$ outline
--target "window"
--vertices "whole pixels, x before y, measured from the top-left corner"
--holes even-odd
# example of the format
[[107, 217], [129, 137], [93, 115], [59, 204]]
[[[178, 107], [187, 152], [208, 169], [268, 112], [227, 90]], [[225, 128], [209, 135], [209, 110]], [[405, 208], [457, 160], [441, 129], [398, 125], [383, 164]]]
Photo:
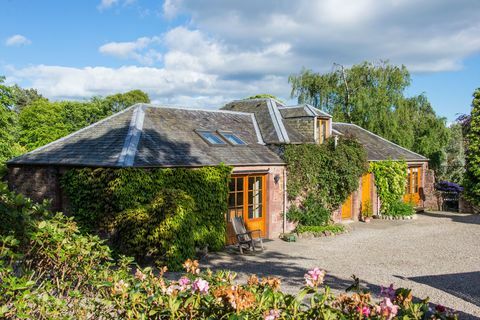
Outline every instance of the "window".
[[210, 144], [215, 145], [226, 145], [226, 143], [219, 135], [214, 132], [210, 131], [196, 131], [204, 140]]
[[419, 189], [421, 181], [420, 168], [418, 167], [410, 167], [412, 168], [408, 168], [407, 174], [406, 189], [406, 194], [414, 194], [419, 193]]
[[320, 144], [324, 142], [329, 136], [328, 131], [329, 130], [328, 125], [328, 120], [325, 120], [319, 119], [317, 123], [318, 127], [318, 140]]
[[233, 217], [243, 217], [244, 205], [244, 177], [232, 177], [229, 184], [229, 195], [228, 210], [228, 214], [227, 221], [230, 223]]
[[262, 177], [258, 176], [250, 176], [248, 179], [248, 219], [256, 219], [262, 217], [262, 211], [263, 201], [262, 197], [263, 193], [262, 192], [263, 188], [262, 184]]
[[219, 134], [227, 140], [227, 141], [233, 145], [246, 145], [246, 143], [240, 138], [236, 135], [230, 132], [219, 132]]

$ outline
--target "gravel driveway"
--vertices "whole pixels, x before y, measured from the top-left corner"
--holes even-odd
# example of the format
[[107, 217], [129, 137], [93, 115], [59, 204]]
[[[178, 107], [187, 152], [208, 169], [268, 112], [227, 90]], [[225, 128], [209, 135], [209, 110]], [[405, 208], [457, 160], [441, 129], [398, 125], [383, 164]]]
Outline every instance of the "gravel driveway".
[[417, 219], [400, 221], [374, 220], [370, 223], [348, 223], [349, 233], [330, 237], [311, 239], [302, 239], [295, 243], [289, 243], [277, 240], [267, 242], [263, 253], [249, 253], [242, 256], [232, 249], [208, 255], [202, 262], [203, 267], [209, 267], [213, 269], [229, 269], [238, 272], [240, 281], [252, 273], [259, 275], [272, 275], [281, 278], [283, 290], [295, 293], [303, 283], [303, 276], [307, 269], [317, 266], [326, 270], [328, 274], [326, 282], [335, 291], [340, 292], [351, 284], [350, 275], [354, 274], [360, 278], [363, 285], [378, 294], [380, 286], [392, 283], [396, 286], [412, 288], [416, 297], [430, 297], [430, 302], [442, 304], [458, 310], [461, 319], [480, 319], [480, 216], [463, 214], [436, 212], [430, 212], [417, 215]]

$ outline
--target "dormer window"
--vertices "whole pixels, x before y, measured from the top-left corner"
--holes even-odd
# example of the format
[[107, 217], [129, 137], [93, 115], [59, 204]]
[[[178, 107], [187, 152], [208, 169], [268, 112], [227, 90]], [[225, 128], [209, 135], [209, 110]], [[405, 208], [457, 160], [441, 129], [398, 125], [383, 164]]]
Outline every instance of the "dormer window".
[[230, 144], [239, 146], [242, 145], [246, 145], [246, 144], [243, 140], [233, 133], [231, 132], [225, 132], [219, 131], [219, 134], [226, 140], [230, 143]]
[[210, 131], [196, 130], [197, 133], [208, 143], [212, 145], [226, 145], [226, 143], [216, 132]]

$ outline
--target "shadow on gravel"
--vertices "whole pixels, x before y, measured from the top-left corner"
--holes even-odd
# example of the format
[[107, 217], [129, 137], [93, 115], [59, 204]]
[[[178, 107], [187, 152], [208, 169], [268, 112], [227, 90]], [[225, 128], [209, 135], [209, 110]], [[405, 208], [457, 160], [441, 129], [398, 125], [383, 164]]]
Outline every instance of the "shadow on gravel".
[[420, 283], [425, 284], [448, 293], [478, 306], [480, 306], [480, 271], [478, 272], [474, 272], [450, 274], [437, 275], [413, 277], [407, 279]]
[[464, 214], [448, 212], [430, 212], [426, 211], [426, 212], [421, 213], [421, 215], [430, 216], [430, 217], [448, 219], [455, 222], [471, 224], [479, 224], [480, 226], [480, 215], [476, 214]]

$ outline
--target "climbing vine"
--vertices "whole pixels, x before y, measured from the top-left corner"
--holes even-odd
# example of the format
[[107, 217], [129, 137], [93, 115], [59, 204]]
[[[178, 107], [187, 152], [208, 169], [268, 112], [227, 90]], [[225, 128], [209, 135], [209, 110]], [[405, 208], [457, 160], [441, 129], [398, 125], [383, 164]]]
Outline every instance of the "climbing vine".
[[328, 221], [331, 212], [339, 207], [353, 191], [358, 188], [359, 178], [368, 168], [365, 149], [355, 140], [348, 138], [340, 138], [336, 146], [333, 138], [320, 145], [314, 144], [286, 145], [284, 152], [284, 158], [287, 164], [288, 179], [287, 184], [288, 193], [291, 200], [301, 197], [305, 200], [298, 207], [292, 206], [290, 219], [301, 223], [302, 217], [318, 214], [327, 215], [327, 219], [319, 217], [310, 221]]
[[405, 191], [407, 172], [408, 167], [406, 161], [400, 161], [387, 160], [383, 161], [379, 161], [370, 163], [370, 170], [374, 175], [377, 192], [381, 202], [381, 209], [382, 213], [387, 214], [401, 199]]

